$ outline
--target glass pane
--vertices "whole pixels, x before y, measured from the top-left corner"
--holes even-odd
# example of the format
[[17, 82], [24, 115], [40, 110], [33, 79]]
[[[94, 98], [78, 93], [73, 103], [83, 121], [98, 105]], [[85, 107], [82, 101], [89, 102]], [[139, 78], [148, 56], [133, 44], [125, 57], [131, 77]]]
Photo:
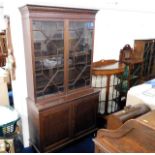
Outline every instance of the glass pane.
[[82, 87], [89, 85], [90, 85], [90, 75], [91, 55], [93, 46], [92, 45], [93, 29], [94, 25], [93, 22], [85, 22], [75, 21], [71, 21], [69, 24], [69, 36], [70, 34], [69, 41], [69, 82], [69, 86], [68, 84], [69, 89], [72, 89]]
[[64, 90], [64, 22], [62, 21], [33, 21], [32, 25], [33, 31], [34, 48], [35, 62], [35, 67], [36, 75], [35, 73], [36, 83], [36, 95], [37, 97], [54, 93], [60, 92]]

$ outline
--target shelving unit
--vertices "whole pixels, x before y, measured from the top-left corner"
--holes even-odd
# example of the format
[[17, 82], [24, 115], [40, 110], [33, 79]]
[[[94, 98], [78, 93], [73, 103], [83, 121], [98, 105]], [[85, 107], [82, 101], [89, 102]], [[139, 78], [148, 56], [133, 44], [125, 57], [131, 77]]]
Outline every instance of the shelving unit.
[[95, 90], [91, 87], [91, 72], [93, 56], [94, 21], [97, 10], [63, 8], [28, 5], [20, 9], [22, 14], [23, 22], [23, 28], [25, 43], [25, 52], [27, 72], [27, 78], [28, 98], [27, 97], [30, 138], [30, 142], [37, 151], [42, 152], [52, 152], [80, 138], [97, 130], [96, 123], [96, 119], [98, 106], [99, 92]]
[[136, 52], [138, 56], [142, 58], [144, 62], [143, 65], [143, 79], [144, 81], [149, 80], [155, 77], [155, 39], [149, 39], [147, 40], [135, 40], [134, 46], [135, 50], [135, 54]]
[[[35, 62], [36, 80], [37, 78], [36, 86], [37, 92], [36, 90], [37, 95], [40, 94], [40, 96], [46, 94], [46, 90], [50, 87], [49, 90], [54, 86], [56, 92], [60, 91], [60, 87], [64, 89], [62, 85], [63, 83], [62, 79], [64, 78], [62, 74], [63, 74], [64, 56], [64, 40], [63, 29], [64, 25], [63, 22], [57, 21], [56, 22], [50, 21], [40, 22], [42, 21], [33, 21], [32, 25], [33, 25], [34, 46], [35, 58]], [[69, 28], [68, 32], [70, 37], [69, 38], [69, 57], [68, 61], [69, 65], [69, 89], [73, 89], [77, 87], [81, 87], [81, 85], [90, 85], [90, 77], [91, 55], [91, 51], [90, 46], [92, 46], [92, 41], [93, 29], [86, 27], [87, 22], [71, 21], [69, 24]], [[48, 74], [53, 75], [48, 77], [44, 74]], [[44, 80], [41, 84], [38, 81]], [[48, 30], [52, 28], [52, 32]], [[59, 80], [56, 78], [61, 77]], [[41, 90], [42, 87], [42, 92]]]

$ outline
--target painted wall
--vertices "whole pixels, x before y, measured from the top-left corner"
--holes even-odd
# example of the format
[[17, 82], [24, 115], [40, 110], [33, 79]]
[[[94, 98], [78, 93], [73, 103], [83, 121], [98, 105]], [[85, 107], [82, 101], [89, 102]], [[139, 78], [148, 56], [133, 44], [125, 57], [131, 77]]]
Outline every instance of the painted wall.
[[155, 38], [155, 31], [154, 29], [155, 25], [155, 21], [152, 20], [155, 18], [155, 13], [150, 12], [136, 11], [132, 11], [105, 9], [107, 10], [101, 9], [97, 15], [96, 20], [95, 40], [95, 44], [94, 51], [95, 51], [94, 56], [94, 61], [99, 60], [103, 58], [105, 59], [109, 59], [113, 58], [118, 59], [119, 57], [119, 52], [122, 47], [126, 44], [130, 44], [133, 48], [135, 38], [136, 39], [153, 38]]
[[0, 30], [1, 32], [4, 28], [5, 24], [4, 25], [3, 14], [3, 5], [4, 4], [0, 3]]
[[[134, 1], [130, 0], [122, 1], [124, 0], [80, 0], [23, 0], [19, 1], [11, 0], [6, 0], [3, 2], [4, 8], [4, 14], [10, 15], [11, 25], [12, 39], [17, 68], [16, 69], [16, 80], [12, 82], [13, 88], [14, 99], [15, 107], [21, 115], [23, 133], [24, 145], [25, 147], [29, 145], [28, 119], [27, 112], [26, 99], [27, 95], [26, 78], [25, 60], [24, 55], [23, 36], [21, 19], [21, 15], [18, 8], [26, 4], [37, 4], [42, 5], [61, 6], [83, 8], [92, 8], [101, 10], [97, 13], [96, 20], [95, 38], [94, 49], [94, 61], [102, 59], [118, 59], [119, 51], [127, 42], [133, 46], [134, 39], [155, 38], [155, 29], [154, 31], [155, 24], [154, 20], [155, 16], [153, 1], [151, 0], [151, 4], [146, 1], [142, 2], [137, 0]], [[142, 5], [137, 5], [140, 3]]]

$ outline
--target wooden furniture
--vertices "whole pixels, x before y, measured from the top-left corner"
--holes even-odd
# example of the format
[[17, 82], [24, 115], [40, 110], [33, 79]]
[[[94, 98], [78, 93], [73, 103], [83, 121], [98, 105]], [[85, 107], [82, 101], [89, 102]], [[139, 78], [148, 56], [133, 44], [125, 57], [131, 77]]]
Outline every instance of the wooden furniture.
[[122, 126], [127, 120], [131, 119], [136, 118], [150, 111], [150, 109], [147, 105], [143, 104], [138, 104], [134, 106], [128, 106], [126, 107], [122, 110], [114, 113], [107, 116], [107, 129], [116, 129]]
[[144, 63], [143, 68], [143, 72], [142, 76], [144, 81], [149, 80], [155, 77], [155, 39], [147, 39], [145, 40], [135, 40], [134, 43], [134, 47], [135, 55], [140, 58], [143, 59]]
[[126, 61], [124, 60], [132, 59], [134, 55], [134, 53], [132, 52], [134, 52], [132, 48], [131, 48], [129, 44], [126, 44], [120, 51], [119, 60], [122, 62]]
[[4, 32], [0, 32], [0, 67], [5, 66], [6, 62], [6, 58], [8, 54], [7, 43], [6, 39], [6, 35], [5, 30]]
[[128, 88], [129, 88], [140, 83], [142, 83], [142, 76], [143, 60], [139, 59], [133, 59], [135, 58], [128, 60], [124, 61], [124, 62], [129, 68], [128, 76], [127, 81], [128, 79]]
[[124, 96], [127, 96], [127, 92], [129, 89], [131, 87], [140, 83], [142, 83], [143, 79], [142, 77], [143, 67], [143, 59], [139, 56], [138, 55], [135, 51], [135, 50], [130, 47], [131, 46], [127, 44], [127, 45], [124, 46], [120, 51], [119, 61], [123, 63], [125, 63], [125, 65], [126, 65], [124, 74], [123, 79], [122, 89], [122, 93], [124, 93]]
[[25, 51], [27, 74], [27, 82], [28, 96], [27, 100], [28, 106], [29, 126], [30, 134], [30, 143], [40, 152], [51, 152], [63, 146], [96, 130], [96, 119], [98, 104], [99, 92], [91, 88], [91, 67], [93, 56], [94, 21], [95, 19], [96, 10], [65, 8], [39, 6], [29, 5], [20, 8], [22, 14], [25, 45]]
[[116, 130], [112, 130], [100, 129], [97, 133], [97, 137], [93, 140], [95, 144], [95, 152], [97, 153], [101, 152], [112, 153], [154, 153], [155, 151], [155, 119], [154, 121], [155, 115], [155, 111], [151, 111], [135, 119], [132, 119], [124, 123], [122, 127]]
[[92, 72], [93, 76], [93, 87], [97, 89], [101, 89], [100, 98], [99, 109], [99, 113], [107, 115], [106, 114], [117, 111], [121, 107], [121, 97], [120, 90], [116, 89], [116, 87], [115, 86], [119, 84], [121, 85], [121, 83], [120, 79], [117, 78], [116, 75], [121, 75], [124, 71], [124, 67], [126, 66], [122, 63], [117, 62], [119, 61], [113, 60], [101, 60], [93, 63], [93, 68]]

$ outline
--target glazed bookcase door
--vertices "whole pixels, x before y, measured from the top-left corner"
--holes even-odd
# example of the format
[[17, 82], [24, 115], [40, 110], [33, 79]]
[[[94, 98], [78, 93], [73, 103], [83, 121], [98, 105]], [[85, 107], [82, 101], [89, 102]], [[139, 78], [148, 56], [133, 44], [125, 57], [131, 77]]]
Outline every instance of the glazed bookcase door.
[[93, 48], [93, 41], [92, 43], [93, 37], [93, 32], [94, 24], [93, 22], [83, 21], [70, 21], [69, 24], [69, 61], [68, 59], [69, 66], [68, 85], [68, 89], [72, 90], [73, 89], [83, 87], [90, 85], [91, 81], [90, 73], [91, 65], [91, 56]]
[[53, 94], [64, 91], [64, 21], [49, 21], [33, 20], [32, 23], [32, 28], [33, 34], [32, 34], [34, 46], [34, 57], [35, 83], [35, 87], [36, 97], [38, 97], [46, 95]]

